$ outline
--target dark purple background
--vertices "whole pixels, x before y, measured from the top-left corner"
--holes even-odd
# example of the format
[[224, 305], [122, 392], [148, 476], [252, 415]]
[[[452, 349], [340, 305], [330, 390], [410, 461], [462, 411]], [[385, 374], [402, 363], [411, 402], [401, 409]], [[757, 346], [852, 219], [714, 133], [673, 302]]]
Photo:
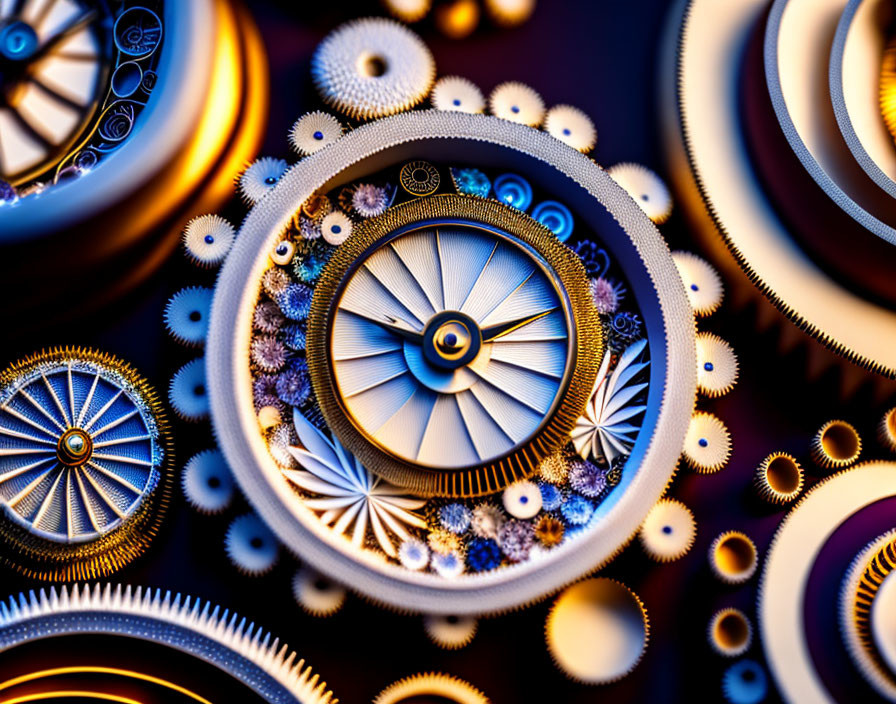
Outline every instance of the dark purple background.
[[[344, 702], [366, 702], [393, 680], [423, 670], [440, 670], [468, 679], [498, 702], [682, 701], [693, 698], [720, 702], [720, 679], [726, 663], [706, 646], [705, 629], [714, 610], [727, 606], [742, 608], [755, 621], [758, 576], [742, 587], [724, 587], [711, 576], [705, 559], [710, 542], [723, 530], [740, 528], [752, 536], [763, 555], [783, 512], [760, 507], [749, 489], [753, 468], [772, 450], [790, 451], [808, 466], [808, 437], [829, 417], [842, 417], [857, 425], [866, 441], [865, 458], [883, 455], [870, 436], [887, 399], [875, 397], [869, 384], [842, 400], [836, 369], [810, 383], [806, 379], [804, 350], [779, 355], [777, 330], [758, 333], [753, 305], [733, 312], [726, 307], [700, 327], [729, 339], [741, 357], [742, 378], [732, 395], [700, 406], [721, 416], [732, 432], [735, 455], [726, 470], [708, 477], [681, 470], [671, 492], [695, 510], [699, 525], [696, 545], [685, 559], [661, 567], [649, 561], [635, 542], [601, 573], [622, 580], [642, 597], [650, 616], [651, 640], [645, 657], [632, 676], [599, 689], [572, 683], [551, 664], [542, 634], [549, 602], [501, 617], [483, 620], [473, 644], [458, 652], [441, 651], [427, 641], [419, 617], [398, 616], [351, 596], [343, 611], [328, 620], [308, 617], [293, 603], [289, 584], [296, 563], [285, 556], [272, 574], [259, 581], [238, 575], [228, 562], [221, 543], [230, 519], [247, 509], [244, 505], [218, 517], [199, 517], [178, 497], [171, 509], [167, 527], [148, 555], [112, 579], [169, 588], [215, 600], [269, 628], [301, 653]], [[607, 167], [621, 160], [641, 162], [663, 173], [656, 112], [658, 45], [667, 9], [665, 0], [540, 1], [535, 17], [522, 28], [500, 32], [484, 27], [462, 43], [442, 38], [426, 23], [419, 29], [432, 48], [440, 74], [463, 74], [486, 91], [510, 78], [531, 84], [550, 105], [566, 101], [582, 108], [594, 118], [600, 138], [593, 156]], [[48, 345], [83, 344], [101, 348], [131, 361], [162, 390], [176, 367], [193, 356], [166, 340], [160, 317], [167, 297], [181, 287], [203, 279], [177, 255], [145, 288], [113, 309], [72, 318], [71, 325], [43, 330], [22, 340], [9, 332], [0, 345], [3, 363]], [[272, 103], [265, 153], [286, 156], [286, 131], [300, 113], [317, 107], [307, 72], [313, 47], [329, 30], [345, 19], [377, 11], [374, 4], [253, 2], [248, 3], [262, 30], [271, 61]], [[177, 424], [177, 451], [181, 461], [212, 443], [207, 427]], [[678, 213], [661, 229], [673, 248], [695, 248]], [[3, 573], [3, 593], [36, 586]], [[749, 655], [763, 661], [757, 637]], [[838, 649], [836, 638], [821, 649]]]

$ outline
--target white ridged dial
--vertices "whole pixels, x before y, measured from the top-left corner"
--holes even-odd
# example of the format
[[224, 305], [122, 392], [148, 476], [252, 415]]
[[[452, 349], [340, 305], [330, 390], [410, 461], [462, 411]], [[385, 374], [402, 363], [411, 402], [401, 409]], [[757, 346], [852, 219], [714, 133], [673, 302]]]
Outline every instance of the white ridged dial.
[[570, 308], [549, 267], [537, 253], [515, 238], [471, 226], [448, 225], [414, 230], [383, 242], [350, 272], [333, 315], [331, 345], [333, 375], [341, 402], [357, 427], [372, 440], [402, 460], [439, 469], [464, 468], [487, 462], [505, 455], [535, 434], [551, 411], [565, 380], [570, 359]]

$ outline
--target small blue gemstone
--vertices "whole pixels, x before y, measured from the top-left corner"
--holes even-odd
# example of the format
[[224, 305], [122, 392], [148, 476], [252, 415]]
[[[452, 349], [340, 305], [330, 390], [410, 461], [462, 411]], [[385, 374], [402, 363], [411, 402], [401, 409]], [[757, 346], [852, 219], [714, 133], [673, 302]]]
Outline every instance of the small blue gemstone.
[[207, 234], [204, 238], [204, 241], [208, 244], [213, 244], [214, 242], [214, 238], [211, 234]]
[[273, 185], [277, 182], [277, 178], [272, 176], [270, 176], [265, 179], [265, 184], [269, 185]]
[[322, 140], [324, 137], [323, 133], [321, 131], [317, 131], [313, 133], [313, 135], [314, 139], [318, 140]]
[[333, 234], [337, 234], [341, 233], [342, 228], [338, 225], [334, 225], [331, 227], [331, 231]]
[[461, 100], [456, 98], [454, 99], [453, 100], [453, 104], [456, 106], [460, 106], [461, 104]]
[[511, 107], [511, 111], [514, 113], [518, 113], [520, 112], [520, 108], [519, 107], [514, 105], [514, 106]]
[[707, 442], [709, 441], [704, 438], [700, 438], [698, 442], [698, 444], [702, 447], [707, 447], [709, 443]]
[[568, 128], [564, 128], [563, 131], [562, 131], [565, 136], [569, 136], [571, 133], [571, 132]]
[[528, 503], [528, 497], [526, 496], [521, 496], [519, 499], [519, 500], [521, 504], [525, 504]]
[[706, 362], [704, 365], [704, 369], [709, 372], [713, 371], [714, 367], [714, 365], [710, 362]]
[[445, 340], [446, 344], [450, 346], [454, 346], [457, 341], [457, 337], [454, 333], [450, 333], [446, 335]]
[[673, 531], [672, 527], [667, 525], [668, 526], [663, 526], [662, 531], [665, 534], [671, 534]]
[[699, 287], [695, 284], [691, 284], [690, 288], [694, 291], [698, 291], [699, 289]]

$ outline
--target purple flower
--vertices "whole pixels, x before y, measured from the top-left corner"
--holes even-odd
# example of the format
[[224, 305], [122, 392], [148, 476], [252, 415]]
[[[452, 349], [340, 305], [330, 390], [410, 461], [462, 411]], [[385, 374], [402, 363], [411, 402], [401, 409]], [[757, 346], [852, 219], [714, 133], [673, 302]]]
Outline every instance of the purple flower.
[[371, 184], [361, 184], [356, 188], [352, 198], [352, 206], [357, 213], [366, 218], [378, 216], [384, 212], [388, 206], [388, 197], [385, 189]]
[[256, 329], [262, 332], [269, 333], [275, 333], [280, 329], [284, 322], [284, 317], [276, 304], [270, 301], [262, 301], [256, 307], [253, 318], [253, 324]]
[[269, 335], [261, 335], [252, 340], [251, 346], [251, 357], [255, 364], [262, 370], [268, 372], [275, 372], [282, 368], [287, 359], [287, 351], [284, 345], [274, 337]]
[[597, 497], [605, 490], [608, 484], [605, 471], [601, 469], [589, 462], [581, 460], [573, 461], [569, 473], [569, 481], [570, 485], [574, 490], [587, 497]]
[[512, 519], [505, 523], [498, 533], [498, 543], [507, 557], [513, 561], [518, 562], [526, 559], [534, 542], [534, 534], [532, 525], [527, 521]]
[[305, 359], [295, 359], [277, 376], [276, 388], [277, 394], [282, 401], [294, 407], [301, 406], [310, 396], [311, 388], [307, 365]]

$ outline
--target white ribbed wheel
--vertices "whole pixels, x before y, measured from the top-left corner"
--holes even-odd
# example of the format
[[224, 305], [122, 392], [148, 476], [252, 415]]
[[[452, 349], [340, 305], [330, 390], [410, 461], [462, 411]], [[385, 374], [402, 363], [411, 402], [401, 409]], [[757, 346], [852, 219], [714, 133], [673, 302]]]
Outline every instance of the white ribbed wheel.
[[164, 455], [151, 405], [117, 370], [93, 361], [69, 359], [39, 364], [0, 390], [0, 499], [11, 517], [33, 535], [57, 543], [84, 543], [106, 534], [133, 516], [158, 484]]
[[551, 409], [565, 376], [569, 360], [569, 312], [543, 259], [513, 238], [468, 226], [428, 227], [394, 238], [375, 249], [349, 276], [333, 319], [332, 347], [334, 376], [342, 400], [357, 425], [376, 442], [406, 461], [438, 468], [466, 467], [504, 455], [535, 433]]

